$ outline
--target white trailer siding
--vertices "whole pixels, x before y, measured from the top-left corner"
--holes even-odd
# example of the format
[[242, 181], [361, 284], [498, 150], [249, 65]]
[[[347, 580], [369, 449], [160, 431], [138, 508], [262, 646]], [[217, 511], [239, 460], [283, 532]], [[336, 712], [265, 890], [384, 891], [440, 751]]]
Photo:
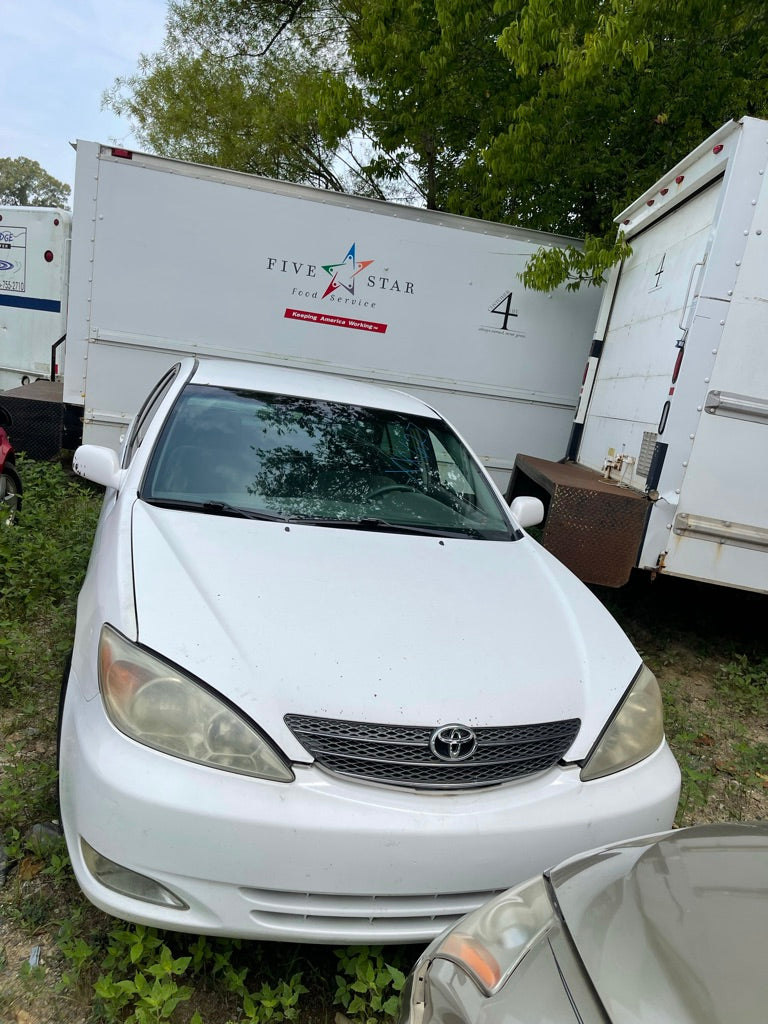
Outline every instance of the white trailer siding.
[[[752, 182], [742, 179], [731, 210], [731, 239], [722, 231], [713, 247], [712, 258], [730, 271], [723, 283], [726, 293], [720, 298], [703, 297], [697, 308], [697, 328], [706, 360], [698, 369], [698, 387], [688, 400], [700, 410], [703, 395], [704, 409], [699, 415], [681, 484], [666, 557], [670, 572], [754, 590], [768, 591], [768, 479], [765, 473], [768, 448], [768, 180], [754, 168]], [[768, 168], [768, 125], [761, 131], [763, 170]], [[652, 557], [647, 541], [642, 556], [646, 562]], [[705, 278], [702, 287], [707, 292], [715, 290]]]
[[623, 266], [608, 327], [579, 453], [579, 463], [600, 471], [608, 457], [624, 454], [633, 460], [624, 471], [623, 482], [645, 487], [645, 463], [640, 457], [645, 432], [656, 433], [667, 397], [685, 321], [690, 318], [695, 287], [699, 279], [721, 184], [719, 179], [686, 203], [674, 217], [662, 219], [631, 240], [633, 253]]
[[51, 370], [52, 346], [64, 335], [66, 327], [69, 257], [70, 213], [56, 208], [0, 207], [0, 390], [10, 389], [38, 378], [48, 378]]
[[558, 459], [564, 452], [600, 297], [596, 290], [548, 295], [524, 291], [517, 275], [538, 246], [572, 241], [494, 224], [366, 200], [138, 154], [128, 161], [93, 143], [78, 143], [65, 402], [84, 405], [84, 440], [113, 444], [145, 393], [178, 353], [213, 354], [300, 367], [388, 384], [422, 396], [456, 424], [503, 485], [520, 449]]
[[[660, 495], [652, 505], [637, 564], [642, 568], [758, 591], [768, 591], [768, 488], [763, 471], [768, 430], [768, 123], [749, 118], [725, 126], [622, 214], [633, 253], [621, 270], [579, 450], [578, 463], [599, 471], [607, 459], [624, 454], [624, 465], [612, 476], [641, 491], [646, 487], [650, 456], [656, 443], [664, 447], [663, 468], [652, 489]], [[685, 347], [676, 382], [672, 378], [680, 341]], [[684, 194], [676, 196], [676, 177]]]

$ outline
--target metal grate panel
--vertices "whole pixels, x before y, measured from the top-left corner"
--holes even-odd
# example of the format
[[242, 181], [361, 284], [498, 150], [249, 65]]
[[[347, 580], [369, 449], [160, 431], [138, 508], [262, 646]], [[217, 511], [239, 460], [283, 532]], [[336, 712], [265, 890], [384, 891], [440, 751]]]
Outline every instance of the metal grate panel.
[[547, 517], [541, 535], [541, 543], [583, 581], [617, 588], [626, 583], [636, 562], [651, 506], [646, 494], [605, 479], [597, 472], [573, 463], [560, 463], [518, 454], [507, 500], [519, 494], [540, 494], [548, 501]]
[[333, 773], [361, 780], [411, 788], [460, 789], [500, 784], [547, 770], [560, 760], [573, 743], [580, 726], [580, 719], [517, 726], [478, 728], [473, 730], [477, 743], [474, 753], [465, 760], [443, 760], [433, 753], [430, 743], [436, 728], [355, 722], [287, 714], [284, 720], [289, 729], [321, 766]]
[[637, 475], [644, 478], [648, 476], [658, 436], [656, 432], [652, 431], [644, 431], [642, 443], [637, 463], [636, 470]]

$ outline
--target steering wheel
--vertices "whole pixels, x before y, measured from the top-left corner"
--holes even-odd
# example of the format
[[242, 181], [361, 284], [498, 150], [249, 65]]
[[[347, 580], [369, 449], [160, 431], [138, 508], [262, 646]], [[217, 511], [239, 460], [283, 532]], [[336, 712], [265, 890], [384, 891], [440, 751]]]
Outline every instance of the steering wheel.
[[377, 488], [369, 493], [368, 497], [373, 498], [385, 495], [385, 494], [399, 491], [412, 492], [413, 488], [404, 484], [392, 483], [388, 483]]

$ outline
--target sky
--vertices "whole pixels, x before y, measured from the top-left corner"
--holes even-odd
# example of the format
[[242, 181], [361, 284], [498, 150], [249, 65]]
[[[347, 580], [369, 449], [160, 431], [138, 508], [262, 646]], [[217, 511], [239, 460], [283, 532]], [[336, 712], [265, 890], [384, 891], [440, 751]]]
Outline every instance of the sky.
[[129, 122], [101, 108], [102, 93], [120, 76], [136, 71], [139, 54], [157, 52], [163, 41], [166, 0], [0, 0], [0, 50], [2, 57], [4, 96], [0, 103], [0, 157], [26, 156], [38, 162], [49, 174], [73, 187], [76, 154], [69, 144], [78, 138], [105, 143], [116, 142], [127, 146], [136, 145]]

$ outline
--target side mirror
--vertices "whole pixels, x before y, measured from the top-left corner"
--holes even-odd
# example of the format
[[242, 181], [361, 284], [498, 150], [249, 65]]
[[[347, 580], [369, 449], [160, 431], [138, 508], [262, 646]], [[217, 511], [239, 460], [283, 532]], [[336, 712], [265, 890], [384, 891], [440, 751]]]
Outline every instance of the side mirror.
[[118, 457], [113, 449], [101, 446], [86, 444], [77, 448], [73, 457], [73, 470], [79, 475], [88, 480], [108, 488], [120, 489], [124, 475], [124, 471], [120, 469]]
[[544, 507], [543, 502], [538, 498], [524, 495], [516, 497], [512, 502], [510, 509], [513, 516], [521, 528], [525, 529], [540, 524], [544, 519]]

